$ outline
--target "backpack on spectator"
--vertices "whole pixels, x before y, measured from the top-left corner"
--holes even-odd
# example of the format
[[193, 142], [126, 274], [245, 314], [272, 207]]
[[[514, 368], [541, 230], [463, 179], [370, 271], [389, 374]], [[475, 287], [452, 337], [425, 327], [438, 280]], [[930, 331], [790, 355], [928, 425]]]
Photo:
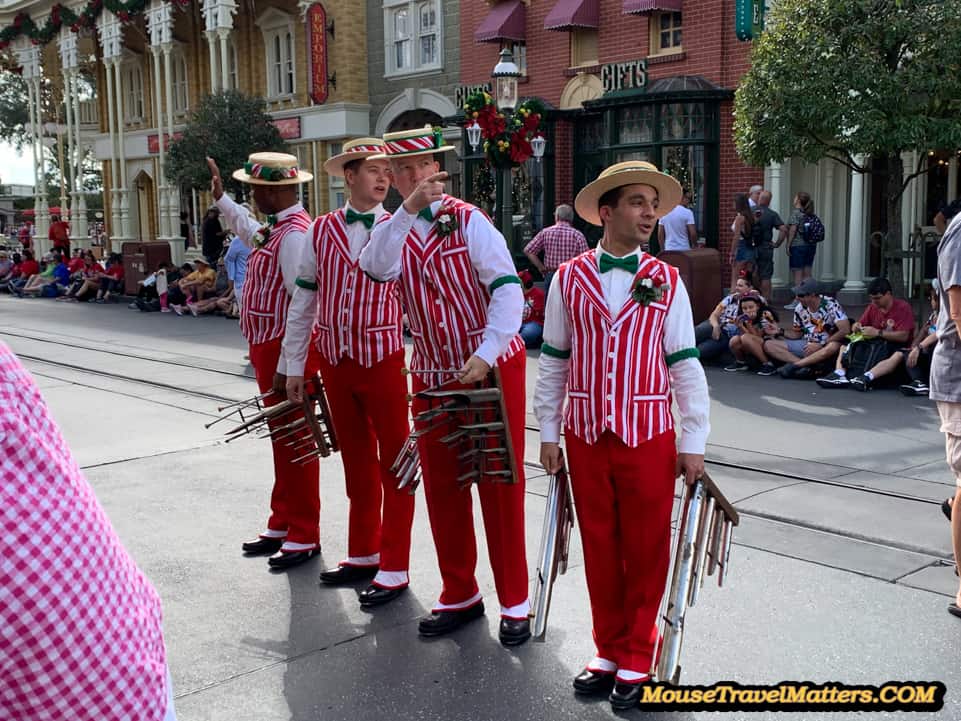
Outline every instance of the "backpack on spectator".
[[842, 360], [847, 369], [848, 376], [853, 378], [862, 375], [890, 355], [889, 345], [886, 341], [876, 338], [852, 341], [849, 345], [847, 352]]
[[802, 239], [807, 243], [812, 244], [816, 244], [824, 241], [825, 237], [825, 229], [821, 220], [818, 216], [813, 214], [804, 214], [800, 231]]

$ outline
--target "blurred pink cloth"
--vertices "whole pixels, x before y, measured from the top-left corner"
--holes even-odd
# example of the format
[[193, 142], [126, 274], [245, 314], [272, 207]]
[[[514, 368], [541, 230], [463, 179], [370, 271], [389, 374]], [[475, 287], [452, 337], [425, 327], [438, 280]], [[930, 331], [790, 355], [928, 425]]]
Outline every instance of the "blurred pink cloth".
[[68, 448], [33, 379], [10, 350], [0, 342], [0, 527], [3, 549], [0, 559], [0, 719], [31, 721], [95, 719], [99, 721], [159, 721], [164, 718], [170, 696], [161, 621], [161, 602], [156, 592], [125, 549]]

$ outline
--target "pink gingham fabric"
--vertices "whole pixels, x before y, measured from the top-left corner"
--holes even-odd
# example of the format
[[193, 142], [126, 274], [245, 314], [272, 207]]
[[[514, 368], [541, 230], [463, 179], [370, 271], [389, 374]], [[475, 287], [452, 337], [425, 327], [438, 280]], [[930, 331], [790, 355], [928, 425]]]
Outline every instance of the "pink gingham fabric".
[[22, 721], [158, 721], [164, 718], [167, 701], [165, 650], [161, 630], [161, 604], [156, 592], [128, 555], [56, 426], [31, 376], [6, 346], [0, 343], [0, 527], [3, 539], [0, 557], [0, 719]]
[[561, 264], [587, 251], [588, 245], [585, 237], [581, 232], [565, 221], [557, 221], [555, 225], [549, 226], [539, 231], [524, 249], [525, 253], [536, 255], [543, 250], [544, 254], [543, 264], [549, 271], [556, 271]]

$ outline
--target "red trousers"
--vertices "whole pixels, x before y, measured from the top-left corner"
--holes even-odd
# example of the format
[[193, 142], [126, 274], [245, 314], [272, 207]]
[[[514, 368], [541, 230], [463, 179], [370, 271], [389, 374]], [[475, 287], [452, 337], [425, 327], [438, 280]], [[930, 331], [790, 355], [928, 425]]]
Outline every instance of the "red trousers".
[[414, 497], [407, 489], [397, 490], [398, 480], [389, 470], [405, 442], [409, 433], [407, 387], [403, 349], [367, 369], [346, 356], [335, 367], [320, 357], [321, 371], [344, 466], [347, 495], [349, 499], [348, 556], [356, 558], [380, 554], [380, 569], [384, 571], [407, 571], [409, 567], [411, 529], [414, 512]]
[[[270, 504], [272, 512], [267, 524], [269, 530], [287, 532], [286, 541], [291, 543], [319, 545], [319, 520], [320, 508], [319, 485], [319, 464], [316, 458], [306, 463], [291, 463], [304, 452], [286, 446], [287, 439], [273, 443], [274, 474], [275, 478]], [[267, 392], [272, 386], [281, 352], [282, 337], [264, 343], [250, 345], [249, 354], [261, 393]], [[315, 374], [318, 369], [318, 355], [311, 349], [306, 362], [305, 377]], [[266, 401], [264, 405], [275, 405], [279, 400], [275, 396]]]
[[634, 448], [629, 447], [610, 431], [604, 433], [595, 444], [587, 444], [567, 430], [565, 438], [570, 476], [585, 558], [585, 572], [591, 603], [594, 637], [598, 656], [616, 663], [620, 670], [647, 673], [651, 665], [657, 632], [657, 612], [666, 586], [671, 540], [670, 526], [675, 482], [676, 449], [674, 431], [666, 432]]
[[[519, 476], [515, 484], [484, 482], [477, 484], [492, 569], [499, 600], [504, 610], [526, 603], [528, 596], [528, 581], [525, 542], [524, 512], [525, 486], [523, 467], [525, 431], [525, 406], [526, 356], [523, 350], [499, 366]], [[418, 445], [430, 523], [443, 584], [440, 602], [441, 606], [465, 607], [479, 592], [475, 574], [477, 554], [470, 487], [460, 489], [455, 478], [462, 472], [456, 449], [449, 449], [438, 441], [450, 431], [446, 429], [438, 429], [418, 438]], [[411, 409], [415, 415], [427, 409], [428, 403], [415, 397]], [[415, 393], [426, 387], [416, 374], [412, 385]], [[458, 384], [449, 384], [445, 389], [456, 389]]]

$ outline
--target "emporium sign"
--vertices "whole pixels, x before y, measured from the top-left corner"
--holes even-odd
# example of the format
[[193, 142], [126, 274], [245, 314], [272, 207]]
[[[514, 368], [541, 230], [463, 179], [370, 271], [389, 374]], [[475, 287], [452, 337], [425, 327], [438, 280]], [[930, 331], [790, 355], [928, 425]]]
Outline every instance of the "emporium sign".
[[601, 67], [600, 75], [605, 94], [625, 90], [642, 90], [646, 88], [648, 79], [648, 68], [646, 59], [606, 64]]
[[292, 117], [272, 120], [271, 122], [278, 130], [281, 136], [285, 140], [295, 140], [301, 138], [301, 121], [300, 117]]
[[309, 55], [310, 96], [315, 104], [324, 104], [327, 100], [329, 95], [328, 86], [328, 60], [327, 37], [327, 24], [326, 11], [321, 3], [313, 3], [306, 12]]

